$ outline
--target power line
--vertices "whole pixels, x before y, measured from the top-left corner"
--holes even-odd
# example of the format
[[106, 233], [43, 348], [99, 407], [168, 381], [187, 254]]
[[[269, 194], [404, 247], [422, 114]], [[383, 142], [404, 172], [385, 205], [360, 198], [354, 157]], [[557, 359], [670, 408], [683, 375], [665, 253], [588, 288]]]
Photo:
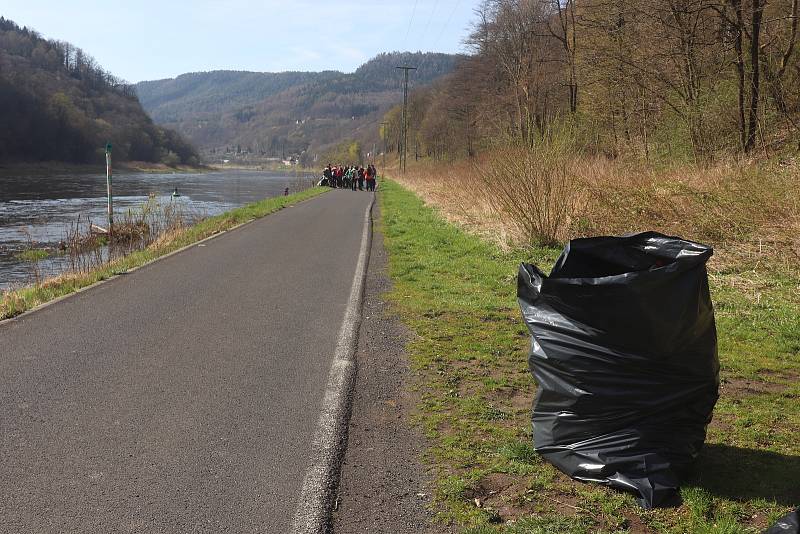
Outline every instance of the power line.
[[443, 27], [434, 45], [434, 46], [438, 45], [438, 44], [447, 28], [452, 20], [462, 0], [457, 0], [455, 5]]
[[425, 27], [421, 38], [420, 39], [421, 42], [425, 37], [430, 26], [434, 16], [438, 8], [439, 4], [439, 0], [436, 0], [435, 2], [427, 23]]
[[414, 6], [413, 7], [412, 12], [407, 31], [404, 41], [404, 45], [403, 48], [405, 48], [410, 32], [413, 22], [416, 10], [418, 3], [419, 0], [415, 0]]

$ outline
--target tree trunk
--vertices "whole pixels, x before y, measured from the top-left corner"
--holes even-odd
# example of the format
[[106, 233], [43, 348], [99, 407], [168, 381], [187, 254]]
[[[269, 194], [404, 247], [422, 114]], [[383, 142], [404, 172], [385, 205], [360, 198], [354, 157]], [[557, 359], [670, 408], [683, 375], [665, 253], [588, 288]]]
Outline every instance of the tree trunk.
[[755, 145], [758, 123], [758, 108], [760, 96], [760, 34], [762, 25], [763, 11], [766, 0], [753, 0], [752, 9], [752, 20], [750, 49], [751, 63], [751, 96], [749, 110], [748, 133], [745, 148], [745, 152], [750, 152]]
[[783, 77], [789, 64], [793, 55], [797, 39], [798, 29], [798, 4], [800, 0], [793, 0], [791, 11], [791, 25], [789, 41], [786, 50], [782, 56], [780, 66], [777, 73], [773, 74], [771, 72], [768, 81], [772, 90], [773, 98], [779, 111], [784, 117], [788, 115], [788, 109], [786, 104], [783, 86]]
[[568, 69], [568, 95], [570, 112], [574, 115], [577, 111], [578, 101], [578, 81], [576, 61], [577, 41], [577, 22], [576, 18], [574, 0], [553, 0], [553, 4], [556, 10], [560, 27], [558, 32], [548, 26], [551, 35], [557, 39], [562, 45], [564, 52]]
[[745, 107], [746, 93], [745, 80], [746, 76], [744, 54], [744, 21], [742, 5], [742, 0], [729, 0], [735, 12], [736, 20], [736, 31], [737, 33], [735, 43], [737, 80], [738, 98], [738, 119], [740, 142], [741, 149], [744, 151], [747, 143], [747, 126], [745, 118]]
[[575, 8], [573, 0], [569, 0], [567, 3], [570, 13], [572, 29], [572, 39], [570, 66], [570, 107], [571, 113], [575, 114], [577, 112], [578, 102], [578, 85], [576, 61], [577, 45], [577, 26], [576, 21]]

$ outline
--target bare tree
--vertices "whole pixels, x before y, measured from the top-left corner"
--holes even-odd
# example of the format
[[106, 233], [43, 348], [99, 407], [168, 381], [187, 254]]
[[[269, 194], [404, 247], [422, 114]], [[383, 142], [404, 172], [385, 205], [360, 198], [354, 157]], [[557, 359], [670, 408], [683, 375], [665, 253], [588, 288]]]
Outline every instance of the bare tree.
[[[578, 104], [578, 83], [576, 58], [577, 50], [577, 21], [574, 0], [550, 0], [551, 8], [555, 13], [556, 17], [548, 17], [547, 27], [551, 36], [558, 40], [563, 49], [568, 75], [569, 106], [570, 112], [574, 114], [577, 110]], [[558, 27], [553, 27], [554, 21]]]

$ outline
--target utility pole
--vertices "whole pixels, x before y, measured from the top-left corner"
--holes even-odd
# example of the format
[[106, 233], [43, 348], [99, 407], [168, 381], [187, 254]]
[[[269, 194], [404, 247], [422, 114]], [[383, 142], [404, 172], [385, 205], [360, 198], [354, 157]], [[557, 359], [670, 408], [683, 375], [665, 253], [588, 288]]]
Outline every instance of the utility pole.
[[402, 150], [400, 153], [400, 157], [401, 171], [404, 173], [406, 169], [406, 161], [408, 128], [407, 119], [408, 95], [409, 70], [417, 70], [417, 67], [403, 66], [395, 67], [404, 71], [403, 109], [402, 116]]
[[112, 144], [108, 143], [106, 147], [107, 182], [107, 198], [108, 204], [107, 208], [108, 214], [108, 226], [109, 224], [108, 232], [109, 236], [113, 236], [113, 205], [112, 182]]
[[387, 141], [387, 128], [389, 124], [388, 122], [381, 122], [383, 143], [383, 158], [382, 169], [385, 173], [386, 163]]

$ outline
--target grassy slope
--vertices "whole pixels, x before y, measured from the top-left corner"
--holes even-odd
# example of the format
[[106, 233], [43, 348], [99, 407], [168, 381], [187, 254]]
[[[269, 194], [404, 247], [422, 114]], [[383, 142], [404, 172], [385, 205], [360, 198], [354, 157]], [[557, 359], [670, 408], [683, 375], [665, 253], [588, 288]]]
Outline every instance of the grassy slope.
[[146, 249], [135, 252], [87, 274], [69, 274], [50, 280], [38, 285], [2, 294], [0, 301], [0, 320], [11, 318], [44, 303], [69, 294], [103, 280], [130, 270], [191, 244], [244, 223], [260, 218], [307, 199], [329, 191], [329, 188], [315, 187], [293, 195], [271, 198], [256, 202], [204, 220], [195, 225], [159, 240]]
[[800, 280], [787, 274], [761, 273], [721, 272], [711, 278], [717, 312], [723, 387], [699, 470], [683, 489], [685, 504], [677, 510], [643, 511], [631, 497], [599, 486], [575, 483], [540, 460], [531, 447], [530, 406], [536, 388], [527, 369], [528, 334], [516, 306], [515, 279], [519, 262], [530, 261], [548, 269], [560, 251], [555, 249], [529, 249], [506, 252], [449, 224], [407, 190], [388, 180], [381, 187], [383, 222], [394, 288], [391, 298], [396, 310], [415, 335], [408, 348], [421, 396], [417, 419], [431, 441], [429, 459], [437, 469], [439, 518], [464, 526], [469, 532], [757, 532], [800, 501], [800, 445], [795, 437], [800, 429]]

